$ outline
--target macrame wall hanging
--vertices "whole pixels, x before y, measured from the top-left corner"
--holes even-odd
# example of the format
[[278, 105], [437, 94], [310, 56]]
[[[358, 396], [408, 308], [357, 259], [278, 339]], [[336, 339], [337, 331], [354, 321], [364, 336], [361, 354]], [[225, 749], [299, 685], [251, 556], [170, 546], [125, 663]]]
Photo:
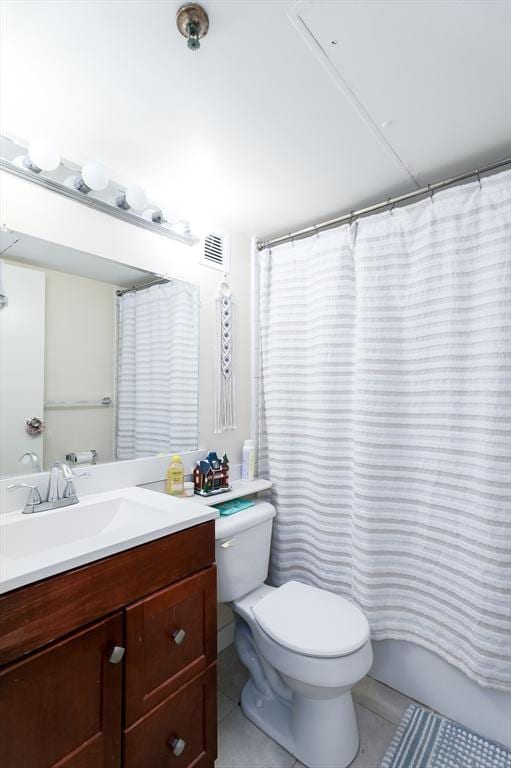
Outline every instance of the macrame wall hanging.
[[233, 363], [233, 323], [234, 305], [231, 288], [226, 277], [220, 285], [216, 300], [216, 343], [215, 366], [215, 433], [220, 433], [224, 431], [236, 428], [235, 405], [235, 389]]

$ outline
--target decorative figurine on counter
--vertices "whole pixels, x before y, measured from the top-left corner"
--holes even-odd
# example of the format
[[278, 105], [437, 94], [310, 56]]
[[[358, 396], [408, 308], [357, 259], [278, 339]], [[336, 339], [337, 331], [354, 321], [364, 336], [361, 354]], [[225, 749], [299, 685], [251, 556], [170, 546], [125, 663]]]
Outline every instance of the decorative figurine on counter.
[[196, 494], [203, 496], [209, 496], [227, 492], [232, 489], [229, 484], [229, 461], [226, 453], [220, 460], [215, 452], [210, 452], [206, 458], [198, 462], [193, 473], [193, 479]]

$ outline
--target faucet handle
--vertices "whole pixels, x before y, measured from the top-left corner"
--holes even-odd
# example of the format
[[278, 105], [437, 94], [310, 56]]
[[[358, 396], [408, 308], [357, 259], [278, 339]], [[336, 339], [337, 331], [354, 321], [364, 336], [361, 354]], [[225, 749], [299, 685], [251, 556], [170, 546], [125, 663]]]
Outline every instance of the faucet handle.
[[16, 489], [21, 488], [29, 488], [30, 492], [23, 512], [28, 513], [33, 512], [33, 507], [39, 504], [42, 504], [42, 499], [39, 492], [37, 484], [33, 485], [25, 483], [19, 483], [15, 484], [12, 484], [8, 486], [7, 490], [11, 492]]

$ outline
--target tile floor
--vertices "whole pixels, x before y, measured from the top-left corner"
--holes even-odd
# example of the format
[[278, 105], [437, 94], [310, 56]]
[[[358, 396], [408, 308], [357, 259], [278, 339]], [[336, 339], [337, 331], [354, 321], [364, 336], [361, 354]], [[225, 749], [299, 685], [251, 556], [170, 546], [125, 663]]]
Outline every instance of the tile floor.
[[[218, 663], [219, 675], [218, 708], [219, 732], [217, 768], [302, 768], [302, 764], [245, 718], [239, 707], [240, 692], [249, 675], [240, 661], [232, 644], [219, 655]], [[378, 768], [403, 713], [412, 700], [396, 691], [366, 676], [354, 689], [353, 693], [361, 737], [361, 748], [350, 768]]]

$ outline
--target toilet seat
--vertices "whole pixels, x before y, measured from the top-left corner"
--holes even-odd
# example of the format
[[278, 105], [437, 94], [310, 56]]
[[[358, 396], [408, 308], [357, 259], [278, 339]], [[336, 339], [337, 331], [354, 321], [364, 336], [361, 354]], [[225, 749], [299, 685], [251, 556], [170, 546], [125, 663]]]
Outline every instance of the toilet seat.
[[319, 658], [329, 658], [345, 656], [359, 650], [370, 638], [370, 629], [367, 619], [361, 610], [351, 602], [331, 592], [295, 581], [290, 581], [271, 592], [253, 605], [252, 610], [255, 621], [264, 632], [277, 643], [301, 655]]

